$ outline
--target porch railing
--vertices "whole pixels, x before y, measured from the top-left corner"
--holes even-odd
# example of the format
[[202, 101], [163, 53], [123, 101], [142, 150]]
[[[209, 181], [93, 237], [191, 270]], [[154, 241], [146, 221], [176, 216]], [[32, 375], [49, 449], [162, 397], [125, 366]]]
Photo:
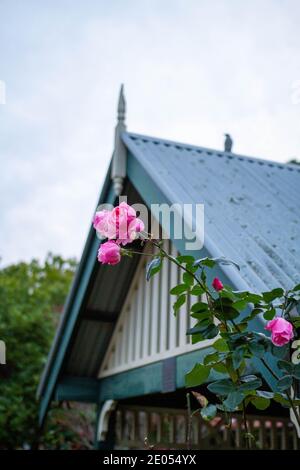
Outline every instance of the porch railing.
[[[233, 415], [231, 428], [229, 429], [223, 416], [218, 416], [210, 422], [204, 421], [199, 414], [194, 415], [190, 423], [185, 409], [158, 408], [120, 405], [116, 413], [116, 448], [127, 449], [184, 449], [188, 448], [188, 429], [190, 429], [190, 449], [238, 449], [245, 448], [244, 433], [242, 418], [239, 414]], [[255, 437], [254, 448], [263, 449], [299, 449], [300, 445], [293, 425], [289, 419], [284, 417], [279, 417], [248, 415], [247, 422], [249, 430]]]

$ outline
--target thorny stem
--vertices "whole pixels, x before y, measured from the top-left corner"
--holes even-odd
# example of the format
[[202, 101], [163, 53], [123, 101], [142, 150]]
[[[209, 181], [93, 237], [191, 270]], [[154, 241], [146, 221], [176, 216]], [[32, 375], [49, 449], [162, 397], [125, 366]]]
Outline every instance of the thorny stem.
[[149, 253], [147, 253], [136, 251], [129, 249], [131, 250], [127, 250], [123, 248], [123, 254], [125, 251], [126, 256], [128, 254], [135, 254], [151, 257], [153, 257], [153, 255]]
[[246, 412], [245, 400], [244, 399], [242, 403], [243, 411], [243, 420], [245, 428], [246, 438], [246, 445], [247, 449], [250, 449], [251, 447], [251, 435], [250, 437], [248, 426]]
[[192, 417], [193, 415], [191, 411], [190, 393], [188, 393], [186, 394], [187, 404], [188, 421], [187, 438], [187, 449], [190, 450], [191, 448], [191, 442], [192, 424]]
[[173, 257], [166, 252], [160, 245], [153, 240], [148, 240], [161, 251], [165, 257], [189, 274], [190, 274], [210, 298], [212, 297], [211, 294], [207, 288], [201, 281], [194, 273], [184, 266]]

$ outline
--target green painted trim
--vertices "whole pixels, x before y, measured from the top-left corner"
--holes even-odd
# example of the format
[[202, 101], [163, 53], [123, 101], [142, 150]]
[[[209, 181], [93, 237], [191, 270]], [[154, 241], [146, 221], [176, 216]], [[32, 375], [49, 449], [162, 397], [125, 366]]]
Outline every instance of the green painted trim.
[[[106, 377], [100, 380], [98, 401], [102, 402], [109, 399], [119, 400], [127, 398], [142, 396], [162, 392], [162, 383], [163, 361], [159, 361], [154, 363]], [[210, 347], [183, 354], [176, 357], [176, 389], [180, 389], [185, 388], [185, 374], [191, 370], [197, 362], [202, 362], [205, 355], [214, 350]], [[224, 375], [216, 372], [212, 372], [207, 382], [220, 379], [224, 377]], [[253, 373], [256, 371], [250, 364], [247, 373]]]
[[65, 377], [59, 381], [55, 389], [54, 395], [54, 399], [58, 401], [64, 401], [62, 400], [83, 402], [92, 403], [98, 403], [99, 387], [99, 380], [93, 378], [83, 377]]
[[100, 384], [99, 396], [98, 400], [101, 402], [110, 399], [120, 400], [121, 399], [161, 392], [162, 388], [162, 361], [154, 363], [130, 370], [101, 379]]

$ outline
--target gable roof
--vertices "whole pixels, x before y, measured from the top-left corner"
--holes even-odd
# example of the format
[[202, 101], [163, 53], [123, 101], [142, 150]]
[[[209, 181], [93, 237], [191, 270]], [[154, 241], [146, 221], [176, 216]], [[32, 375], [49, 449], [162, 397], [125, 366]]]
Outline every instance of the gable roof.
[[173, 203], [203, 203], [205, 214], [205, 245], [211, 256], [224, 256], [237, 262], [241, 267], [241, 277], [251, 290], [264, 290], [278, 286], [288, 288], [300, 280], [300, 203], [300, 169], [296, 165], [280, 164], [275, 162], [228, 153], [125, 132], [122, 137], [125, 144], [138, 161], [168, 196], [169, 201]]
[[[300, 280], [299, 273], [299, 222], [300, 168], [294, 165], [285, 165], [272, 162], [126, 132], [121, 136], [127, 150], [129, 170], [133, 164], [140, 168], [153, 184], [170, 203], [205, 203], [205, 233], [204, 250], [211, 256], [224, 256], [240, 263], [241, 273], [231, 266], [222, 266], [222, 270], [235, 288], [244, 289], [263, 290], [277, 286], [289, 287]], [[58, 380], [63, 375], [84, 375], [95, 378], [105, 348], [108, 342], [137, 261], [124, 259], [118, 267], [100, 266], [96, 259], [99, 240], [91, 227], [75, 280], [66, 304], [61, 323], [53, 344], [39, 387], [38, 396], [42, 399], [40, 416], [43, 421]], [[136, 181], [134, 175], [127, 174], [130, 180], [124, 193], [129, 196], [128, 203], [138, 202], [137, 198], [144, 198], [145, 183]], [[98, 204], [115, 201], [109, 170]], [[112, 283], [115, 287], [113, 299], [107, 298], [107, 289]], [[125, 282], [117, 282], [120, 275]]]

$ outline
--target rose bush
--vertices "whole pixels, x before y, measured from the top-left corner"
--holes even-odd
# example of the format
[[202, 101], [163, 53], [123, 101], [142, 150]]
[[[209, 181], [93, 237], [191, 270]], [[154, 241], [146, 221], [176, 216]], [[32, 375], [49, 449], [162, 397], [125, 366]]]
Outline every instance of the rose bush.
[[[300, 378], [300, 340], [290, 341], [298, 336], [297, 330], [300, 326], [299, 310], [300, 302], [300, 284], [289, 290], [277, 288], [259, 294], [248, 291], [236, 291], [216, 277], [209, 286], [207, 280], [207, 270], [223, 264], [231, 264], [239, 269], [238, 265], [232, 261], [224, 258], [204, 258], [195, 260], [192, 256], [172, 256], [164, 250], [159, 240], [154, 240], [150, 234], [144, 233], [144, 224], [136, 215], [135, 211], [124, 202], [111, 211], [101, 211], [96, 213], [93, 223], [98, 233], [110, 240], [99, 247], [98, 258], [100, 262], [114, 265], [121, 261], [121, 256], [131, 256], [134, 252], [119, 245], [127, 245], [140, 236], [144, 243], [150, 243], [158, 249], [152, 260], [148, 265], [146, 275], [148, 280], [159, 271], [165, 262], [175, 263], [182, 271], [182, 276], [179, 284], [172, 287], [170, 294], [175, 296], [173, 307], [175, 316], [187, 301], [189, 295], [203, 298], [190, 304], [190, 313], [197, 323], [187, 331], [194, 343], [211, 339], [211, 346], [202, 363], [197, 363], [186, 376], [186, 387], [191, 388], [210, 382], [207, 389], [215, 395], [215, 402], [211, 403], [199, 393], [194, 393], [201, 407], [199, 411], [204, 419], [212, 420], [219, 410], [229, 417], [232, 412], [242, 411], [244, 419], [244, 426], [247, 445], [251, 446], [252, 435], [248, 432], [246, 413], [247, 408], [250, 404], [260, 410], [268, 409], [272, 399], [285, 407], [291, 408], [300, 427], [299, 407], [300, 399], [297, 395], [297, 383]], [[256, 357], [269, 372], [275, 385], [273, 390], [262, 390], [263, 384], [259, 375], [247, 373], [247, 365]], [[271, 337], [264, 334], [263, 329], [256, 332], [251, 324], [256, 317], [260, 317], [266, 321], [265, 331], [271, 332]], [[277, 363], [277, 368], [271, 367], [265, 357], [267, 353], [272, 356]], [[291, 345], [295, 350], [291, 359]]]

